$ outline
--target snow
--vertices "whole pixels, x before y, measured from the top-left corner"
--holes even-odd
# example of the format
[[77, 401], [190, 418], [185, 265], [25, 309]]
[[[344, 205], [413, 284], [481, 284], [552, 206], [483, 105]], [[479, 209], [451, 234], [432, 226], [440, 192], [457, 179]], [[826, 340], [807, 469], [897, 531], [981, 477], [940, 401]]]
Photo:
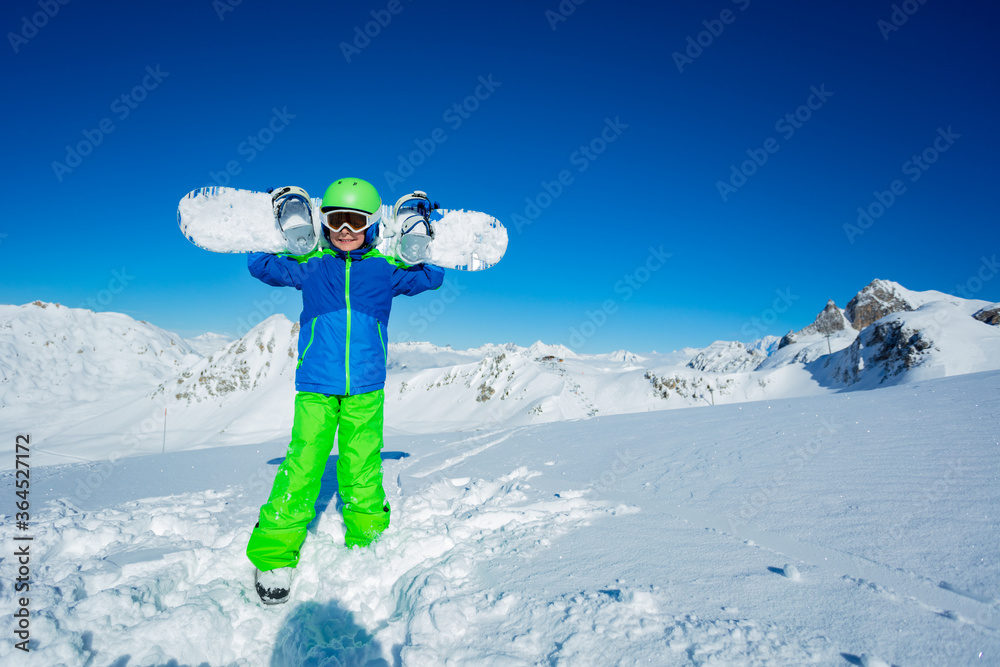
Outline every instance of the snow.
[[[435, 240], [431, 245], [432, 263], [441, 266], [462, 266], [470, 263], [467, 248], [475, 247], [476, 266], [491, 266], [501, 260], [506, 250], [508, 241], [506, 229], [493, 217], [481, 212], [461, 210], [448, 210], [441, 219], [434, 222]], [[448, 239], [449, 243], [443, 246], [436, 242], [438, 237]]]
[[[1000, 424], [1000, 373], [991, 372], [860, 392], [488, 430], [470, 434], [388, 435], [383, 456], [394, 520], [382, 540], [369, 550], [345, 550], [331, 464], [287, 605], [268, 609], [256, 602], [244, 546], [284, 449], [284, 441], [137, 457], [110, 462], [35, 467], [32, 477], [33, 536], [32, 653], [21, 656], [8, 641], [0, 645], [0, 659], [29, 665], [138, 664], [302, 664], [306, 656], [355, 664], [581, 664], [846, 664], [970, 664], [982, 653], [982, 665], [1000, 660], [1000, 611], [996, 483]], [[965, 415], [960, 436], [954, 436], [956, 414]], [[9, 609], [14, 592], [7, 585], [2, 594]]]
[[[190, 342], [124, 315], [46, 305], [0, 306], [0, 493], [13, 497], [15, 435], [30, 433], [31, 654], [0, 642], [0, 662], [32, 665], [577, 664], [757, 665], [768, 664], [1000, 664], [1000, 500], [1000, 329], [971, 317], [986, 303], [897, 288], [910, 310], [885, 315], [859, 332], [803, 336], [778, 351], [775, 338], [660, 354], [576, 354], [561, 345], [501, 343], [461, 351], [424, 342], [391, 344], [386, 399], [385, 487], [393, 510], [390, 528], [373, 548], [346, 550], [331, 459], [288, 605], [266, 608], [257, 601], [245, 546], [287, 445], [291, 424], [297, 326], [279, 314], [235, 341], [208, 336]], [[3, 556], [0, 598], [5, 609], [16, 609], [14, 558]]]
[[183, 234], [201, 248], [215, 252], [234, 253], [257, 252], [281, 253], [286, 251], [286, 243], [273, 217], [270, 194], [225, 187], [211, 187], [194, 191], [183, 198], [178, 205], [178, 221]]

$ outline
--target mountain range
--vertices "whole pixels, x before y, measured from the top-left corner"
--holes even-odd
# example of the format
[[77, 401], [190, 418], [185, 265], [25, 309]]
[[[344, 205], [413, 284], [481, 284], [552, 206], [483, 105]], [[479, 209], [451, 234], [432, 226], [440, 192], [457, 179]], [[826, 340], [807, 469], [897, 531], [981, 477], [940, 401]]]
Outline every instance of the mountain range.
[[[748, 342], [722, 341], [669, 354], [638, 354], [625, 350], [599, 355], [580, 355], [564, 346], [538, 342], [526, 348], [508, 342], [459, 351], [425, 342], [390, 343], [386, 388], [386, 428], [388, 433], [438, 433], [524, 425], [608, 415], [851, 391], [1000, 368], [1000, 304], [961, 298], [935, 291], [911, 291], [892, 281], [875, 280], [857, 293], [842, 309], [830, 300], [810, 325], [781, 337], [772, 336]], [[15, 433], [31, 429], [42, 463], [99, 457], [110, 449], [120, 456], [269, 441], [287, 434], [291, 426], [298, 325], [280, 314], [270, 317], [236, 340], [212, 333], [188, 340], [124, 315], [36, 302], [20, 306], [0, 306], [0, 406], [4, 443], [13, 443]]]

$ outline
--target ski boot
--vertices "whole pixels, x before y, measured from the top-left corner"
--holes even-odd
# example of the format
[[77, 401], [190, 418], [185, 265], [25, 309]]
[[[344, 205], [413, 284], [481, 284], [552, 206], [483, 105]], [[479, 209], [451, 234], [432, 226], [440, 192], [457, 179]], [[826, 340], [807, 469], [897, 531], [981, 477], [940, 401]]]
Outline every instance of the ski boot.
[[255, 570], [255, 588], [262, 602], [266, 605], [272, 605], [286, 602], [289, 596], [291, 580], [294, 569], [290, 566], [267, 571]]

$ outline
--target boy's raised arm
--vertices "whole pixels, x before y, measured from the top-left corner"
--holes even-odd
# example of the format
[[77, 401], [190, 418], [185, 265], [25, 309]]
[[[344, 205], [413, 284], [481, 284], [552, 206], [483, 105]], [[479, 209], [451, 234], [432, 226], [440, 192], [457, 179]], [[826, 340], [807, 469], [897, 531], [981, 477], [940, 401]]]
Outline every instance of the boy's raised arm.
[[398, 267], [394, 270], [392, 287], [394, 295], [415, 295], [430, 289], [436, 289], [443, 284], [444, 276], [444, 269], [436, 266], [424, 264], [419, 264], [414, 266], [404, 267]]
[[289, 286], [301, 289], [304, 272], [303, 265], [291, 257], [261, 253], [249, 253], [248, 258], [248, 268], [251, 275], [269, 285], [276, 286]]

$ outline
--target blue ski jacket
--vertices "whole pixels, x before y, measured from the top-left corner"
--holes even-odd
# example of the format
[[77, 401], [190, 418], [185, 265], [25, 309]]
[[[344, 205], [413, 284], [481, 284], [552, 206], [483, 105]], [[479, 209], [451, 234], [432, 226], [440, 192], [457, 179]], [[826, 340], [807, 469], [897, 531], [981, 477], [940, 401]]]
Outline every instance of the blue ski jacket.
[[298, 358], [295, 382], [296, 390], [331, 395], [347, 395], [371, 392], [384, 387], [387, 361], [387, 330], [392, 298], [398, 295], [413, 295], [442, 286], [445, 271], [438, 267], [422, 265], [409, 266], [374, 250], [361, 249], [347, 252], [322, 248], [303, 256], [251, 253], [247, 259], [250, 274], [269, 285], [294, 287], [302, 292], [303, 303], [298, 341]]

